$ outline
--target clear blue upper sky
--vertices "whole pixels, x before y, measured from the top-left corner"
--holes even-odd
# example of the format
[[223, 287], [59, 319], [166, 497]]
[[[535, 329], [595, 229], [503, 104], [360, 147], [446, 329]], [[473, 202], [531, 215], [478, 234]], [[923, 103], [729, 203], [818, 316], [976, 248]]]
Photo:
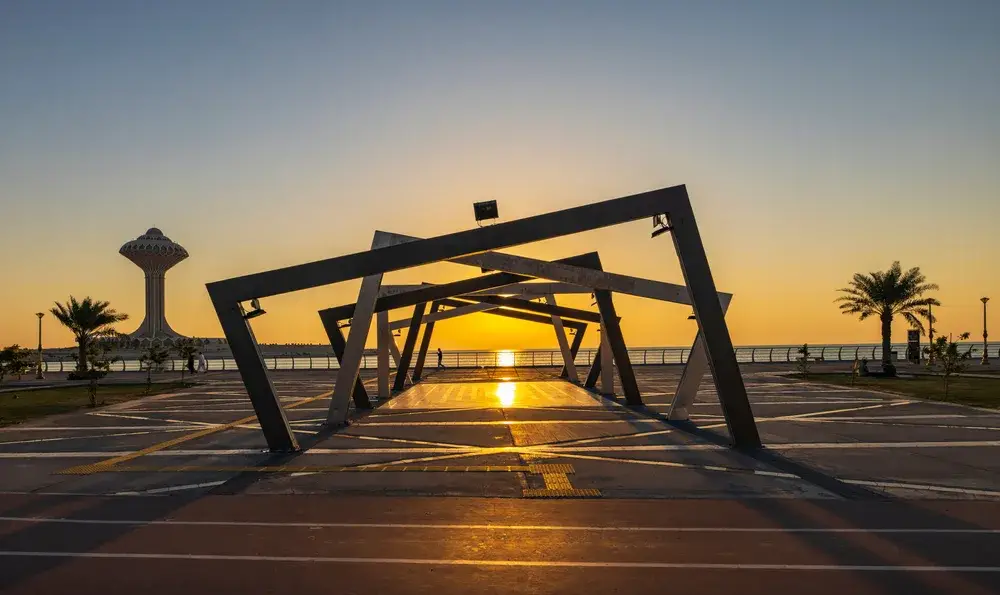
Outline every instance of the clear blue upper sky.
[[[734, 289], [733, 331], [737, 342], [876, 339], [877, 331], [841, 318], [829, 302], [854, 271], [886, 267], [894, 259], [923, 267], [955, 306], [957, 324], [971, 327], [979, 294], [1000, 289], [997, 259], [982, 250], [982, 239], [996, 235], [1000, 196], [1000, 1], [400, 2], [103, 1], [0, 1], [0, 268], [5, 276], [0, 341], [31, 343], [34, 311], [72, 293], [107, 298], [140, 319], [142, 286], [132, 265], [113, 252], [154, 224], [193, 253], [168, 280], [168, 313], [175, 329], [192, 334], [218, 335], [203, 284], [216, 279], [365, 248], [375, 227], [427, 235], [469, 226], [468, 202], [491, 196], [499, 199], [505, 219], [677, 183], [688, 183], [721, 287]], [[643, 234], [608, 232], [602, 251], [620, 271], [675, 280], [676, 266], [656, 270], [644, 260]], [[271, 340], [320, 340], [316, 321], [269, 317]], [[313, 298], [284, 298], [291, 311], [350, 296], [350, 289]], [[639, 343], [671, 343], [667, 325], [654, 327]], [[588, 244], [561, 243], [545, 255], [564, 256]]]

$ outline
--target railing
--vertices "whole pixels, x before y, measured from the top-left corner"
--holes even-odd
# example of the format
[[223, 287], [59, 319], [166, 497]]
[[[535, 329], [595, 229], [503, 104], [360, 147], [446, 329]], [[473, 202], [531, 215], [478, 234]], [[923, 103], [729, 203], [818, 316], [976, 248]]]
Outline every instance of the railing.
[[[448, 368], [505, 367], [551, 367], [562, 366], [562, 356], [559, 350], [521, 350], [517, 351], [449, 351], [443, 353], [442, 364]], [[810, 359], [817, 361], [852, 361], [856, 359], [880, 360], [882, 355], [881, 345], [839, 345], [817, 345], [809, 347]], [[331, 355], [269, 355], [262, 357], [269, 370], [323, 370], [340, 369], [336, 358]], [[786, 363], [798, 361], [800, 346], [747, 346], [734, 349], [739, 363]], [[652, 348], [630, 349], [629, 355], [633, 365], [662, 365], [687, 363], [691, 348], [671, 347]], [[235, 361], [230, 357], [205, 357], [209, 371], [237, 370]], [[76, 367], [72, 359], [44, 361], [44, 372], [49, 373], [69, 372]], [[142, 372], [141, 363], [133, 358], [112, 363], [111, 372]], [[592, 364], [597, 349], [581, 349], [575, 360], [576, 366], [588, 366]], [[982, 344], [964, 343], [960, 348], [971, 350], [973, 363], [982, 358]], [[180, 372], [186, 365], [185, 360], [175, 359], [165, 363], [164, 370]], [[373, 354], [364, 354], [362, 361], [362, 369], [373, 369], [377, 367], [377, 357]], [[892, 349], [895, 359], [905, 358], [906, 344], [893, 344]], [[434, 368], [437, 364], [436, 353], [430, 352], [427, 357], [425, 368]], [[989, 354], [990, 358], [1000, 358], [1000, 345], [990, 345]]]

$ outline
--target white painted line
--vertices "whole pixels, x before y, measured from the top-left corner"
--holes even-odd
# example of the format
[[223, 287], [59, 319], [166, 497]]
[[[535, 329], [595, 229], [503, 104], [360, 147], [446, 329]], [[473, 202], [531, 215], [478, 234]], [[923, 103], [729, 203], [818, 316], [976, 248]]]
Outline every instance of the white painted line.
[[895, 482], [872, 481], [862, 480], [849, 480], [843, 479], [844, 483], [880, 488], [884, 489], [888, 488], [909, 489], [914, 490], [979, 496], [1000, 497], [1000, 491], [986, 490], [979, 489], [936, 485]]
[[824, 418], [816, 421], [827, 421], [825, 420], [840, 421], [862, 420], [866, 421], [885, 420], [893, 420], [898, 421], [902, 420], [925, 419], [953, 419], [957, 418], [970, 419], [982, 416], [973, 416], [954, 414], [917, 414], [915, 415], [902, 415], [880, 416], [848, 416]]
[[[886, 399], [872, 399], [832, 400], [820, 400], [777, 401], [755, 401], [750, 404], [755, 407], [760, 406], [783, 405], [836, 405], [866, 403], [886, 403]], [[693, 406], [718, 407], [718, 403], [710, 403], [706, 402], [700, 403], [695, 402]]]
[[224, 484], [226, 481], [214, 481], [204, 483], [180, 485], [133, 492], [129, 491], [117, 492], [112, 495], [123, 496], [150, 495], [195, 489], [209, 487], [213, 487]]
[[455, 524], [449, 523], [355, 523], [333, 522], [278, 522], [256, 521], [188, 521], [177, 519], [155, 520], [123, 519], [82, 519], [55, 517], [30, 517], [0, 516], [0, 522], [37, 524], [42, 523], [81, 525], [169, 526], [248, 527], [277, 528], [394, 529], [532, 531], [619, 532], [685, 533], [848, 533], [921, 534], [967, 534], [1000, 535], [1000, 529], [886, 527], [876, 528], [852, 527], [775, 527], [691, 526], [564, 525]]
[[[0, 442], [0, 447], [10, 445], [61, 441], [87, 439], [98, 439], [110, 437], [136, 436], [139, 435], [148, 435], [153, 433], [153, 431], [138, 431], [136, 432], [113, 433], [111, 434], [103, 433], [97, 436], [88, 435], [82, 436], [56, 437], [14, 441]], [[158, 431], [163, 433], [170, 432], [185, 432], [190, 430], [186, 428], [180, 428], [171, 426]]]
[[777, 443], [768, 444], [767, 448], [775, 450], [839, 449], [884, 449], [907, 448], [935, 448], [958, 447], [993, 447], [1000, 446], [1000, 441], [923, 441], [921, 442], [856, 442], [834, 443], [791, 443], [787, 444]]
[[27, 427], [13, 426], [9, 426], [0, 428], [0, 432], [43, 431], [96, 431], [100, 432], [134, 430], [149, 430], [178, 429], [182, 428], [192, 430], [200, 429], [200, 427], [193, 422], [185, 422], [189, 426], [169, 425], [142, 425], [120, 426], [31, 426]]
[[623, 568], [780, 571], [817, 571], [923, 573], [1000, 573], [1000, 566], [866, 565], [715, 563], [627, 562], [520, 560], [430, 559], [408, 558], [316, 557], [302, 556], [223, 555], [209, 554], [186, 554], [107, 552], [6, 551], [0, 551], [0, 556], [7, 557], [75, 558], [94, 559], [171, 560], [205, 561], [318, 563], [441, 566], [520, 567], [566, 568]]

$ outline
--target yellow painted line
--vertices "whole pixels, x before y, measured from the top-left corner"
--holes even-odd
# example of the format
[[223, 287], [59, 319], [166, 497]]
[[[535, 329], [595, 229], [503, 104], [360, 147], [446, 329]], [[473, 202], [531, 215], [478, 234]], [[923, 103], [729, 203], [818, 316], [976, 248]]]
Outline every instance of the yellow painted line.
[[[116, 465], [187, 442], [233, 428], [257, 419], [256, 414], [220, 425], [207, 428], [169, 440], [155, 444], [140, 450], [92, 464], [69, 468], [59, 472], [61, 474], [89, 474], [107, 470]], [[290, 409], [325, 398], [331, 395], [333, 391], [329, 391], [291, 404], [285, 405], [284, 409]]]

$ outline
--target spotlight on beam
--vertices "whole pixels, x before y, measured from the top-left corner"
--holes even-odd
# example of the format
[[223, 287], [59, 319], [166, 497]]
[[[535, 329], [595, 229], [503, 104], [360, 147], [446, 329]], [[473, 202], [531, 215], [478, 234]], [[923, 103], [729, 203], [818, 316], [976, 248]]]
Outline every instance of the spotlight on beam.
[[352, 319], [348, 319], [342, 323], [338, 323], [338, 328], [346, 328], [351, 326]]
[[473, 205], [476, 222], [481, 226], [481, 222], [499, 218], [497, 200], [490, 200], [488, 201], [477, 202]]
[[672, 228], [666, 222], [663, 215], [653, 215], [653, 224], [654, 230], [652, 233], [651, 238], [654, 238], [664, 233], [669, 232]]
[[267, 313], [261, 307], [259, 301], [256, 297], [250, 301], [251, 311], [245, 313], [243, 317], [247, 320], [258, 317]]
[[694, 312], [693, 312], [686, 318], [689, 320], [696, 320], [696, 316]]

